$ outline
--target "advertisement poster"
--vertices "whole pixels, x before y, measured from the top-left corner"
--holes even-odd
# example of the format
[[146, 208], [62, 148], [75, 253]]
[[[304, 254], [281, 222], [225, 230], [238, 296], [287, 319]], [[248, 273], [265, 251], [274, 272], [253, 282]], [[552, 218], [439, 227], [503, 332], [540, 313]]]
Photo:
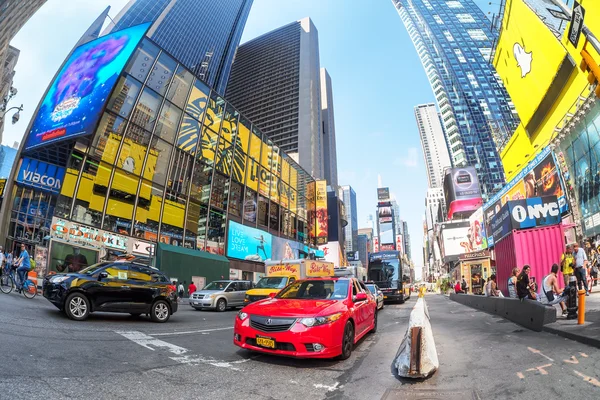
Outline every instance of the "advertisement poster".
[[390, 198], [390, 194], [389, 187], [384, 187], [386, 188], [379, 188], [377, 189], [378, 201], [388, 201]]
[[264, 231], [243, 225], [230, 220], [228, 230], [228, 235], [227, 256], [238, 259], [261, 262], [271, 259], [272, 245], [272, 235]]
[[401, 235], [396, 235], [396, 251], [400, 251], [400, 252], [404, 253], [403, 238], [403, 236]]
[[316, 213], [315, 209], [316, 205], [316, 201], [315, 196], [316, 186], [315, 182], [309, 182], [306, 186], [307, 200], [307, 204], [308, 224], [307, 222], [309, 238], [310, 243], [315, 243], [316, 231]]
[[282, 260], [297, 259], [301, 258], [300, 255], [300, 251], [304, 251], [304, 244], [294, 241], [282, 238], [276, 237], [272, 237], [272, 260]]
[[0, 179], [0, 196], [1, 198], [4, 194], [5, 187], [6, 185], [7, 179]]
[[470, 245], [469, 242], [469, 224], [466, 220], [465, 222], [454, 222], [442, 224], [441, 232], [442, 242], [442, 254], [444, 262], [453, 261], [458, 260], [458, 256], [461, 254], [467, 253]]
[[328, 221], [327, 198], [327, 184], [325, 180], [316, 181], [316, 231], [317, 233], [316, 238], [318, 246], [319, 245], [328, 243]]
[[378, 237], [374, 237], [373, 240], [373, 252], [379, 252], [380, 250], [379, 243], [379, 239]]
[[[560, 208], [561, 214], [564, 214], [568, 209], [565, 193], [559, 170], [552, 154], [550, 147], [548, 146], [541, 151], [525, 168], [498, 193], [489, 200], [484, 206], [485, 223], [489, 226], [493, 217], [507, 201], [527, 199], [528, 198], [548, 196], [556, 196]], [[492, 238], [492, 232], [487, 232], [488, 238]]]
[[319, 246], [319, 249], [323, 251], [325, 261], [332, 262], [334, 265], [334, 267], [341, 267], [341, 261], [343, 260], [343, 256], [341, 254], [340, 246], [339, 242], [330, 242], [325, 245]]
[[34, 258], [36, 263], [35, 270], [38, 276], [38, 279], [46, 275], [47, 264], [48, 260], [48, 249], [40, 246], [36, 246], [35, 251]]
[[59, 194], [61, 189], [65, 174], [65, 168], [43, 162], [38, 160], [34, 160], [24, 156], [16, 181], [25, 186], [31, 187], [56, 194]]
[[43, 101], [30, 131], [24, 149], [28, 150], [40, 145], [75, 136], [90, 134], [96, 125], [102, 109], [124, 67], [148, 28], [150, 24], [143, 24], [112, 33], [85, 44], [76, 49], [65, 63], [49, 90]]
[[487, 239], [487, 233], [485, 228], [484, 219], [483, 208], [479, 208], [476, 212], [469, 217], [469, 225], [470, 223], [469, 232], [469, 252], [481, 250], [488, 248]]

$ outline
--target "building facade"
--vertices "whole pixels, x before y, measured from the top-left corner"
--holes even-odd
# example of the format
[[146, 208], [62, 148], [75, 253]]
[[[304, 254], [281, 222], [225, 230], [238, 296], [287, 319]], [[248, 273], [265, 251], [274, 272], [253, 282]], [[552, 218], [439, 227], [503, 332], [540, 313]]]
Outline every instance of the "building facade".
[[357, 248], [359, 259], [363, 267], [368, 267], [368, 260], [370, 251], [369, 248], [369, 237], [365, 234], [358, 234], [357, 239]]
[[16, 93], [13, 87], [13, 81], [15, 73], [16, 73], [15, 68], [19, 57], [20, 51], [12, 46], [9, 46], [5, 53], [4, 68], [0, 70], [0, 82], [0, 143], [2, 142], [5, 119], [12, 116], [5, 114], [5, 111], [12, 107], [8, 104], [12, 95]]
[[321, 107], [323, 134], [323, 168], [324, 174], [323, 178], [334, 188], [338, 188], [337, 159], [335, 123], [332, 82], [328, 72], [325, 68], [321, 68], [320, 72], [321, 94]]
[[344, 203], [346, 215], [346, 219], [348, 223], [345, 228], [345, 252], [353, 252], [357, 250], [358, 225], [357, 210], [356, 194], [352, 187], [348, 185], [340, 186], [340, 196]]
[[227, 89], [227, 98], [272, 140], [278, 147], [297, 160], [299, 164], [316, 178], [324, 178], [323, 165], [324, 147], [322, 129], [320, 67], [317, 29], [309, 18], [304, 18], [258, 37], [240, 46], [238, 50]]
[[395, 7], [418, 53], [434, 93], [441, 116], [453, 166], [475, 165], [485, 199], [500, 190], [505, 180], [499, 153], [505, 146], [518, 123], [517, 114], [503, 85], [490, 63], [493, 44], [498, 35], [490, 29], [490, 22], [473, 0], [422, 0], [391, 0]]
[[[115, 251], [151, 255], [164, 246], [200, 256], [207, 253], [229, 260], [233, 277], [251, 279], [264, 271], [264, 260], [305, 257], [317, 247], [314, 232], [308, 232], [316, 213], [314, 202], [315, 180], [226, 100], [176, 59], [145, 35], [150, 24], [112, 32], [78, 48], [71, 54], [40, 104], [39, 112], [33, 117], [18, 155], [7, 190], [12, 201], [2, 205], [4, 244], [11, 250], [25, 243], [37, 257], [39, 273], [63, 271], [65, 256], [77, 250], [86, 256], [88, 264], [110, 257]], [[95, 90], [82, 92], [77, 84], [69, 84], [71, 65], [80, 65], [82, 58], [97, 57], [98, 65], [110, 73], [99, 75], [87, 70]], [[185, 269], [186, 274], [202, 276], [202, 262]]]
[[441, 188], [443, 184], [444, 169], [451, 166], [451, 161], [444, 133], [438, 113], [434, 104], [423, 104], [415, 107], [414, 109], [422, 147], [423, 155], [427, 171], [428, 185], [429, 188]]
[[253, 0], [218, 0], [208, 1], [186, 0], [132, 0], [122, 9], [104, 34], [148, 22], [153, 23], [148, 35], [156, 43], [171, 54], [196, 75], [215, 88], [218, 93], [224, 95], [235, 55], [252, 5]]

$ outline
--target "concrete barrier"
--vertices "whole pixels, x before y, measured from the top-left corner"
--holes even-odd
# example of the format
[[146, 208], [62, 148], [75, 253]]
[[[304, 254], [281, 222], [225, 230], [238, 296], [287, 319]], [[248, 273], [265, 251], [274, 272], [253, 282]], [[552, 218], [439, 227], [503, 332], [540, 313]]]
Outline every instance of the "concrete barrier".
[[451, 294], [450, 299], [464, 305], [497, 315], [509, 320], [529, 329], [540, 332], [546, 324], [556, 322], [556, 308], [547, 306], [533, 300], [526, 300], [522, 301], [518, 299], [508, 298], [489, 297], [473, 295], [459, 294]]
[[431, 376], [439, 367], [439, 362], [435, 345], [431, 326], [429, 320], [429, 313], [424, 298], [420, 295], [410, 315], [409, 321], [409, 325], [396, 357], [395, 366], [399, 376], [409, 378], [425, 378]]

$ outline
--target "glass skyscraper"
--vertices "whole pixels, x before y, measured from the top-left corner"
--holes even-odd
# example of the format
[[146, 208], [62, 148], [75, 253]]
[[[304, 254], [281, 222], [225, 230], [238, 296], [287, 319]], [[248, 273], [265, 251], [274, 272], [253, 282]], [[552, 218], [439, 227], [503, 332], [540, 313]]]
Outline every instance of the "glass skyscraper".
[[472, 165], [477, 169], [480, 185], [485, 199], [500, 189], [506, 181], [499, 154], [507, 143], [519, 120], [513, 105], [498, 75], [490, 63], [490, 59], [497, 34], [490, 30], [490, 22], [473, 0], [392, 0], [415, 46], [433, 90], [440, 111], [453, 165], [458, 166]]
[[131, 0], [118, 15], [109, 31], [114, 31], [147, 22], [154, 22], [148, 34], [153, 40], [220, 93], [224, 94], [235, 54], [252, 5], [253, 0], [213, 0], [209, 1], [189, 0]]

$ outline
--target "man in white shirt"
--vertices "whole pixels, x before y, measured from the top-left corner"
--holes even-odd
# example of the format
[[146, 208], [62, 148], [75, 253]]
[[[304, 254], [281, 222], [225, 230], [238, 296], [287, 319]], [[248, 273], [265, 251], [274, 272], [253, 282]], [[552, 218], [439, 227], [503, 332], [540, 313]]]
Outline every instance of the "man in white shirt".
[[579, 246], [579, 243], [575, 243], [573, 249], [573, 253], [575, 261], [575, 265], [574, 274], [577, 279], [578, 287], [580, 291], [582, 288], [582, 283], [585, 288], [586, 292], [586, 296], [589, 296], [589, 292], [587, 284], [586, 275], [586, 269], [588, 261], [586, 253], [584, 249]]

